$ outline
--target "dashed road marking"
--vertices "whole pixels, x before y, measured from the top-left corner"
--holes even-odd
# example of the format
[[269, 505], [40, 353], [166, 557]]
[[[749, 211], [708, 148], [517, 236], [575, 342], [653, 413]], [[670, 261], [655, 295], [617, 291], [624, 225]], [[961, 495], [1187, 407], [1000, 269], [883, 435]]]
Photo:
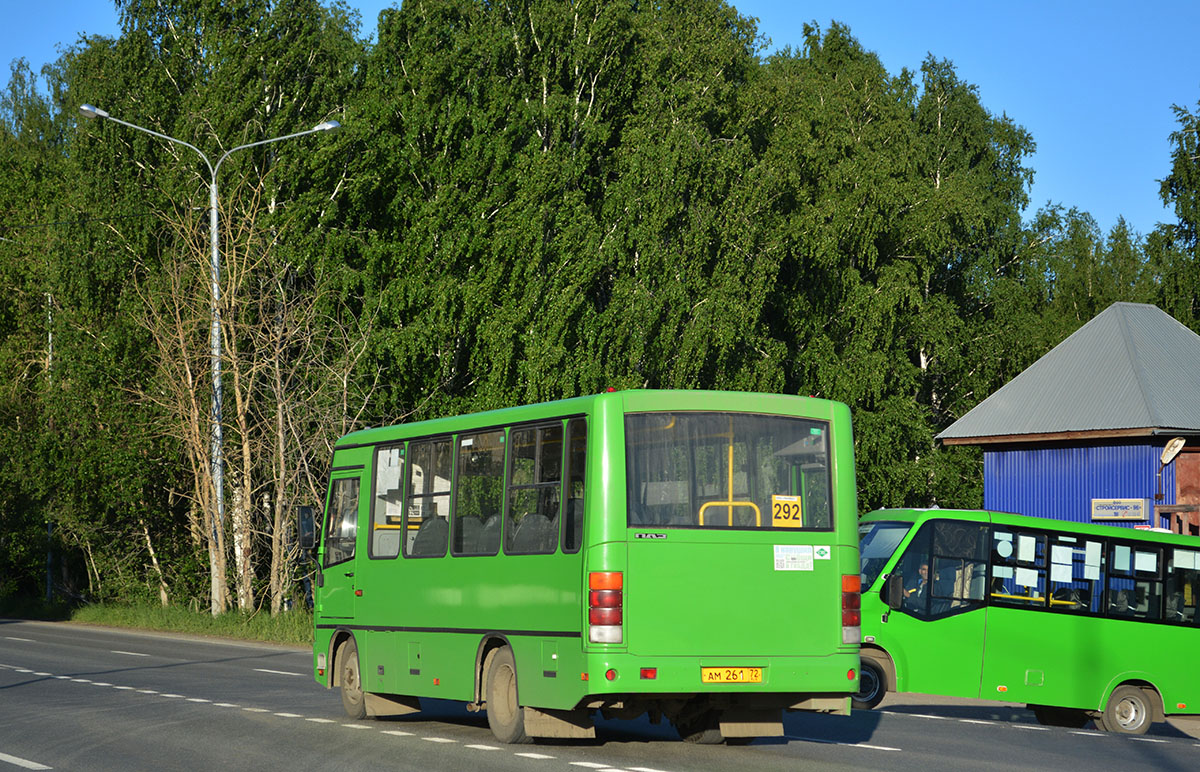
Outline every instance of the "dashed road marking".
[[260, 672], [270, 674], [293, 676], [300, 676], [305, 674], [295, 672], [274, 670], [271, 669], [255, 668], [255, 672]]
[[40, 763], [2, 753], [0, 753], [0, 761], [8, 763], [25, 769], [36, 770], [49, 770], [53, 768]]
[[139, 652], [135, 652], [119, 650], [110, 650], [110, 654], [111, 653], [128, 656], [143, 657], [147, 657], [151, 655]]
[[554, 759], [554, 756], [533, 752], [520, 752], [514, 754], [515, 756], [538, 760], [545, 760]]

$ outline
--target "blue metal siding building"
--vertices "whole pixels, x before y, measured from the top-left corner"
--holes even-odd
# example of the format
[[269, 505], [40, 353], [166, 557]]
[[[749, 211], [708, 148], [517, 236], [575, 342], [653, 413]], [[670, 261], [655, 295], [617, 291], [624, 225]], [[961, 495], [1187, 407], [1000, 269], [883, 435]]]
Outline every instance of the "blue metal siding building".
[[[984, 509], [1079, 522], [1093, 522], [1091, 504], [1092, 499], [1140, 499], [1146, 501], [1146, 512], [1154, 512], [1154, 506], [1175, 505], [1175, 465], [1164, 467], [1160, 492], [1158, 477], [1165, 438], [1152, 441], [1089, 445], [1055, 444], [1051, 447], [1023, 446], [984, 449]], [[1150, 525], [1166, 528], [1167, 523], [1144, 520], [1135, 522], [1105, 521], [1111, 525]], [[1161, 491], [1163, 499], [1155, 500]]]

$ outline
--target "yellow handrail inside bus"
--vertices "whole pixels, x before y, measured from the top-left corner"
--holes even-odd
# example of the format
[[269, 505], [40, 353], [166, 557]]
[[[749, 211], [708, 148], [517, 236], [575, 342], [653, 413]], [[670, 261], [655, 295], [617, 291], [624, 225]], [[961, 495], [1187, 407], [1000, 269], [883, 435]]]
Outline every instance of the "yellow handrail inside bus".
[[733, 507], [737, 506], [748, 507], [752, 508], [755, 513], [757, 526], [761, 526], [761, 512], [758, 506], [754, 502], [748, 501], [710, 501], [702, 505], [699, 511], [699, 525], [704, 526], [704, 513], [707, 508], [712, 507], [729, 507], [729, 525], [733, 526]]

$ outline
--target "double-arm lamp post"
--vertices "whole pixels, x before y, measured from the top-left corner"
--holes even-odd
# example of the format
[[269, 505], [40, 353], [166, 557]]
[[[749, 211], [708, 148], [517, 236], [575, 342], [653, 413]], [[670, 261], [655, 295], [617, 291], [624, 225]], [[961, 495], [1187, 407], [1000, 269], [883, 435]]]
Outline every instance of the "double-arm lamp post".
[[[220, 261], [218, 227], [218, 184], [217, 175], [221, 165], [233, 152], [320, 132], [334, 131], [341, 127], [337, 121], [325, 121], [308, 130], [234, 147], [224, 153], [214, 165], [204, 153], [191, 144], [158, 132], [121, 120], [90, 104], [82, 104], [79, 111], [87, 118], [103, 118], [119, 124], [189, 148], [198, 154], [207, 166], [210, 173], [209, 194], [210, 208], [211, 278], [212, 307], [211, 316], [211, 359], [212, 381], [211, 414], [211, 463], [216, 512], [212, 536], [215, 544], [217, 540], [217, 530], [223, 526], [224, 511], [222, 441], [222, 420], [221, 373], [222, 343], [220, 325]], [[213, 597], [214, 614], [219, 599]]]

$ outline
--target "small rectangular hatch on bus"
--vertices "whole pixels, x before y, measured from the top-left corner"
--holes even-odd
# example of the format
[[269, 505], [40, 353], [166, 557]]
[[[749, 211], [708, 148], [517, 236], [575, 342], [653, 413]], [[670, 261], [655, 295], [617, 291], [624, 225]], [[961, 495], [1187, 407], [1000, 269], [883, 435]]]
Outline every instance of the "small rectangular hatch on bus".
[[[629, 564], [624, 593], [626, 637], [630, 652], [637, 655], [714, 656], [737, 657], [823, 655], [841, 646], [840, 579], [833, 560], [814, 560], [813, 570], [776, 570], [771, 535], [731, 531], [672, 531], [666, 540], [632, 539], [629, 544]], [[719, 533], [725, 537], [721, 542], [713, 541]], [[745, 631], [757, 631], [751, 639]]]

